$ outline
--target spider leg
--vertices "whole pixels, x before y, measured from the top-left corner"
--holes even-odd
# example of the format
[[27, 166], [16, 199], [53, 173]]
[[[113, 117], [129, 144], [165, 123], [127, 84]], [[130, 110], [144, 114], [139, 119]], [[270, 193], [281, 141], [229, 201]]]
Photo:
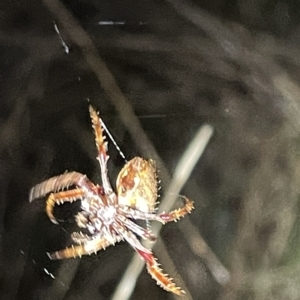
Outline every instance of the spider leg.
[[157, 239], [155, 235], [153, 235], [150, 229], [145, 229], [142, 227], [133, 222], [129, 219], [122, 215], [119, 215], [118, 217], [119, 221], [131, 231], [138, 235], [139, 236], [145, 239], [147, 239], [151, 241], [155, 241]]
[[191, 213], [191, 212], [194, 208], [194, 202], [190, 200], [186, 197], [185, 196], [181, 196], [185, 201], [185, 205], [181, 208], [174, 210], [168, 213], [162, 213], [157, 215], [165, 222], [168, 222], [175, 221], [175, 222], [186, 215], [186, 214]]
[[95, 137], [96, 146], [98, 151], [97, 161], [98, 160], [99, 161], [101, 172], [102, 183], [105, 193], [111, 201], [110, 205], [111, 204], [115, 204], [117, 201], [116, 196], [112, 188], [110, 181], [108, 177], [108, 171], [107, 164], [109, 157], [107, 153], [107, 142], [104, 142], [105, 137], [103, 135], [103, 130], [101, 124], [101, 120], [97, 113], [92, 106], [89, 106], [89, 111], [93, 126]]
[[89, 221], [88, 218], [88, 213], [84, 211], [80, 211], [82, 212], [78, 212], [75, 216], [76, 223], [79, 227], [84, 228], [86, 228]]
[[154, 280], [156, 280], [157, 284], [167, 291], [172, 292], [178, 295], [186, 294], [180, 287], [177, 287], [170, 277], [166, 274], [164, 274], [162, 269], [160, 268], [156, 258], [153, 255], [151, 251], [142, 246], [142, 245], [137, 238], [133, 233], [127, 230], [123, 226], [119, 225], [116, 229], [121, 236], [128, 242], [146, 263], [148, 273], [149, 273]]
[[119, 205], [118, 209], [119, 213], [119, 214], [124, 215], [128, 218], [134, 219], [136, 220], [157, 221], [162, 223], [166, 223], [165, 222], [160, 216], [153, 213], [148, 212], [144, 212], [128, 206]]
[[128, 206], [119, 206], [119, 209], [126, 217], [134, 219], [146, 220], [153, 221], [157, 221], [163, 223], [174, 221], [176, 222], [179, 219], [192, 211], [194, 202], [190, 200], [186, 197], [184, 196], [180, 196], [185, 199], [185, 205], [181, 208], [172, 211], [168, 213], [163, 213], [157, 214], [144, 212], [130, 207]]
[[77, 244], [79, 244], [80, 245], [85, 243], [94, 239], [94, 237], [92, 236], [90, 236], [81, 232], [73, 232], [71, 235], [72, 240]]
[[[77, 246], [72, 246], [63, 250], [58, 251], [51, 253], [47, 253], [50, 259], [52, 260], [56, 260], [73, 257], [74, 258], [79, 256], [80, 257], [83, 255], [89, 255], [98, 251], [102, 249], [104, 249], [112, 244], [112, 242], [100, 237], [98, 238], [86, 241], [84, 244]], [[117, 238], [115, 242], [119, 241]]]
[[53, 210], [56, 203], [57, 204], [59, 205], [65, 202], [73, 202], [77, 200], [80, 200], [84, 194], [84, 192], [80, 189], [75, 189], [71, 190], [65, 191], [50, 194], [46, 202], [46, 212], [49, 218], [54, 224], [58, 224], [58, 223], [53, 214]]
[[67, 173], [57, 176], [53, 177], [33, 187], [30, 192], [29, 198], [29, 202], [32, 202], [34, 199], [42, 197], [51, 192], [57, 192], [72, 185], [74, 185], [78, 187], [87, 193], [91, 193], [96, 194], [96, 188], [94, 184], [84, 175], [80, 173], [76, 172]]
[[157, 284], [167, 291], [171, 292], [178, 295], [182, 295], [185, 294], [185, 291], [175, 285], [175, 284], [172, 280], [172, 278], [168, 277], [168, 275], [163, 273], [163, 270], [159, 267], [160, 265], [161, 264], [157, 263], [157, 259], [154, 257], [152, 253], [150, 255], [140, 250], [136, 250], [139, 254], [145, 261], [147, 266], [147, 270], [151, 277], [156, 280]]

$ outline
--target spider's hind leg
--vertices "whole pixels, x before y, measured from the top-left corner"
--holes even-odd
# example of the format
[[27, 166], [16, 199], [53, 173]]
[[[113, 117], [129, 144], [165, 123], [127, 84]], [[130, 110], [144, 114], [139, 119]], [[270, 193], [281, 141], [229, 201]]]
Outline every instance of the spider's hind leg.
[[180, 295], [185, 294], [185, 292], [179, 287], [177, 287], [170, 277], [166, 274], [164, 274], [152, 252], [144, 247], [139, 241], [135, 235], [130, 231], [126, 230], [120, 226], [118, 229], [119, 233], [135, 250], [145, 262], [147, 266], [147, 271], [155, 281], [156, 280], [157, 284], [167, 291]]
[[[89, 255], [93, 253], [95, 253], [102, 249], [106, 248], [112, 244], [112, 242], [107, 240], [103, 238], [95, 238], [91, 240], [86, 239], [86, 242], [81, 245], [76, 246], [72, 246], [63, 250], [58, 251], [51, 253], [47, 253], [50, 259], [53, 260], [57, 260], [67, 258], [72, 258], [80, 257], [83, 255]], [[118, 241], [116, 238], [116, 242]]]
[[161, 265], [157, 263], [157, 259], [154, 257], [152, 253], [147, 253], [140, 250], [137, 250], [137, 251], [141, 257], [145, 260], [147, 268], [148, 273], [150, 274], [152, 278], [156, 280], [157, 284], [167, 291], [171, 292], [178, 295], [182, 295], [186, 292], [180, 288], [181, 287], [176, 286], [174, 282], [173, 283], [172, 278], [168, 277], [168, 275], [163, 273], [163, 271], [159, 266]]

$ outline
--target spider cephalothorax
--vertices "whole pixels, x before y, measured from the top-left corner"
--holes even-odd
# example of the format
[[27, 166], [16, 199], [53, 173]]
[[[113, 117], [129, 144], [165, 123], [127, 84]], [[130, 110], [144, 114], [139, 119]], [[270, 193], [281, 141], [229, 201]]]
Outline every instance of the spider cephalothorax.
[[95, 110], [90, 105], [90, 114], [94, 130], [102, 181], [102, 186], [93, 184], [86, 176], [77, 172], [66, 173], [49, 179], [33, 187], [30, 192], [29, 201], [39, 198], [51, 193], [46, 202], [46, 212], [51, 221], [58, 224], [53, 214], [54, 205], [81, 200], [81, 210], [75, 217], [77, 225], [88, 230], [89, 234], [84, 234], [80, 232], [73, 232], [71, 237], [76, 245], [50, 254], [50, 259], [61, 259], [91, 254], [123, 240], [128, 242], [146, 262], [148, 272], [157, 282], [164, 289], [179, 295], [185, 292], [181, 288], [177, 287], [167, 275], [163, 274], [152, 252], [143, 246], [136, 236], [155, 241], [155, 236], [148, 230], [136, 224], [133, 220], [157, 221], [163, 223], [177, 220], [193, 210], [193, 202], [184, 196], [186, 206], [168, 213], [155, 214], [155, 207], [157, 196], [157, 177], [154, 161], [136, 157], [125, 164], [118, 176], [116, 186], [117, 193], [113, 190], [108, 176], [107, 163], [109, 157], [107, 153], [107, 144], [104, 140], [101, 120]]

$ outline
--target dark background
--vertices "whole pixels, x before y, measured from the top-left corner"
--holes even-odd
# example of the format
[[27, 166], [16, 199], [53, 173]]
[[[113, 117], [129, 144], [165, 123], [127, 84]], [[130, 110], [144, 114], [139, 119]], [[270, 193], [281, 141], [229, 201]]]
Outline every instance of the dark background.
[[[186, 299], [300, 299], [299, 276], [300, 272], [299, 171], [300, 92], [299, 83], [300, 1], [283, 0], [145, 1], [108, 0], [62, 1], [60, 7], [55, 0], [33, 1], [1, 1], [0, 8], [0, 299], [110, 299], [133, 255], [133, 251], [125, 242], [82, 259], [51, 262], [45, 253], [62, 249], [70, 244], [69, 236], [75, 227], [73, 215], [80, 209], [80, 202], [55, 209], [60, 225], [51, 224], [44, 212], [45, 198], [28, 204], [28, 192], [32, 186], [52, 176], [74, 170], [85, 174], [95, 182], [101, 182], [88, 112], [88, 99], [97, 109], [127, 157], [141, 156], [158, 160], [159, 169], [165, 168], [172, 174], [180, 157], [202, 124], [211, 124], [214, 128], [214, 135], [182, 192], [195, 201], [195, 210], [187, 219], [164, 227], [161, 234], [164, 245], [153, 248], [165, 270], [179, 285], [180, 279], [189, 293]], [[159, 288], [144, 269], [139, 279], [131, 299], [173, 299], [173, 295]], [[110, 174], [113, 183], [124, 162], [110, 143]], [[67, 53], [54, 27], [54, 21], [69, 49]], [[157, 152], [157, 157], [152, 157], [152, 151], [143, 134], [147, 135]], [[161, 174], [163, 192], [170, 180]], [[121, 24], [103, 25], [103, 21], [121, 22]], [[136, 129], [138, 119], [143, 131]], [[196, 247], [193, 240], [203, 243]], [[167, 254], [172, 264], [163, 258]]]

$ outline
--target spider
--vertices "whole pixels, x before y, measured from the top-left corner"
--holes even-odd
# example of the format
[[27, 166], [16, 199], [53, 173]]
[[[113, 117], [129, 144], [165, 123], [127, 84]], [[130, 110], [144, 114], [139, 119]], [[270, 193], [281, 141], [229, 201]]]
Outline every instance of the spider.
[[78, 227], [86, 229], [89, 234], [81, 232], [72, 232], [71, 238], [75, 244], [66, 249], [47, 254], [51, 260], [57, 260], [91, 254], [123, 240], [127, 241], [145, 262], [149, 273], [161, 287], [180, 296], [185, 292], [173, 282], [171, 278], [164, 274], [152, 252], [141, 244], [137, 236], [154, 241], [156, 238], [148, 228], [144, 228], [136, 224], [133, 220], [159, 221], [163, 224], [172, 221], [176, 221], [193, 210], [193, 202], [184, 196], [185, 203], [183, 207], [167, 213], [156, 214], [156, 206], [158, 186], [155, 163], [153, 160], [146, 160], [140, 157], [135, 157], [126, 163], [119, 173], [116, 182], [116, 193], [112, 187], [108, 175], [107, 163], [109, 158], [107, 151], [102, 120], [92, 106], [88, 106], [95, 136], [96, 145], [98, 152], [97, 159], [100, 165], [102, 186], [93, 183], [83, 174], [76, 172], [65, 173], [51, 178], [33, 187], [30, 192], [29, 201], [49, 195], [46, 204], [46, 213], [51, 221], [56, 224], [58, 223], [53, 213], [55, 205], [80, 200], [82, 210], [75, 217]]

